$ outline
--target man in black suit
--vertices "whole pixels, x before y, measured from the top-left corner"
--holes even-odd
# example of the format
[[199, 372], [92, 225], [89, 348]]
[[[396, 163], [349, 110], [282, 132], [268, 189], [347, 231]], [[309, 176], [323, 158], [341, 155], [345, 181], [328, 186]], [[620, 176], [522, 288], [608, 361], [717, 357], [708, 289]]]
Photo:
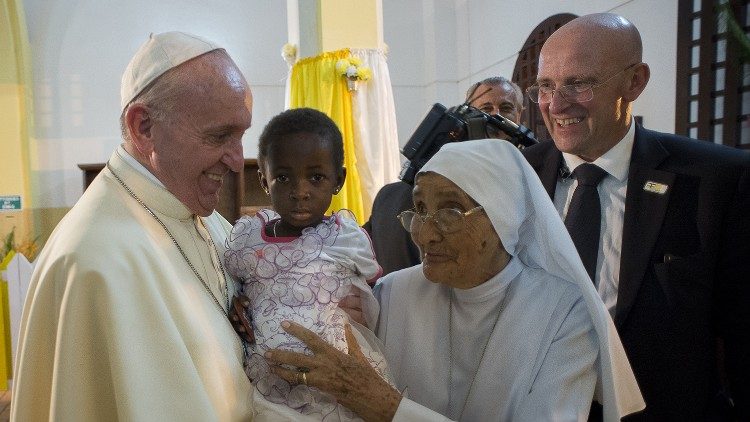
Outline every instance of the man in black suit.
[[[371, 237], [377, 259], [383, 270], [383, 275], [404, 268], [421, 263], [419, 252], [410, 235], [401, 225], [396, 216], [403, 211], [413, 208], [412, 195], [412, 185], [399, 181], [385, 185], [379, 192], [374, 200], [370, 219], [364, 226]], [[515, 83], [503, 77], [490, 77], [472, 85], [467, 92], [466, 97], [468, 104], [490, 115], [500, 115], [515, 123], [520, 122], [520, 115], [523, 109], [523, 92]], [[499, 131], [496, 136], [504, 139], [507, 135]]]
[[[595, 14], [576, 18], [552, 34], [541, 50], [536, 84], [528, 89], [529, 96], [539, 107], [553, 140], [524, 149], [524, 155], [536, 170], [563, 219], [581, 210], [572, 206], [579, 183], [576, 168], [589, 162], [607, 171], [595, 189], [600, 199], [598, 246], [594, 245], [591, 274], [602, 299], [610, 310], [648, 407], [639, 417], [648, 420], [748, 420], [748, 383], [750, 379], [750, 213], [750, 154], [711, 143], [647, 130], [634, 123], [630, 106], [645, 88], [651, 72], [643, 60], [640, 33], [630, 22], [615, 14]], [[586, 246], [576, 246], [584, 262]]]

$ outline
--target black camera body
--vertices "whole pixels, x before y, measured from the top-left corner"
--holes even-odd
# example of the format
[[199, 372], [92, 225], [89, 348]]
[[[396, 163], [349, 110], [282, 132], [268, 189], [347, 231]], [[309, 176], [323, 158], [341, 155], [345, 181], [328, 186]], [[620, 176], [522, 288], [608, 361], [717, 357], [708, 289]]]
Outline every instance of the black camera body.
[[518, 125], [499, 115], [490, 115], [476, 108], [464, 104], [447, 109], [441, 104], [435, 103], [400, 152], [408, 159], [403, 165], [399, 178], [409, 184], [413, 184], [415, 176], [424, 164], [446, 143], [495, 137], [500, 130], [510, 137], [507, 141], [512, 143], [520, 149], [537, 143], [533, 133], [527, 128], [522, 125]]

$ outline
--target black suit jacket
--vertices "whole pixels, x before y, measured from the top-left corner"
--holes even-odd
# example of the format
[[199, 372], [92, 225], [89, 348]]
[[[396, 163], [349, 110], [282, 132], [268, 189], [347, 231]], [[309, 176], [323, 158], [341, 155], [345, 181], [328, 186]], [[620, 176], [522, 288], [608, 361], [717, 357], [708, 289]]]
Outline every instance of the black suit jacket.
[[[647, 130], [637, 125], [627, 186], [618, 295], [614, 320], [647, 405], [643, 420], [707, 420], [727, 417], [722, 386], [729, 385], [740, 420], [750, 420], [748, 409], [748, 384], [750, 376], [750, 234], [750, 154], [710, 143]], [[562, 156], [550, 140], [525, 149], [524, 154], [553, 198]], [[665, 194], [652, 193], [643, 188], [648, 181], [667, 185]]]
[[411, 235], [404, 229], [396, 217], [401, 212], [413, 208], [412, 193], [412, 185], [399, 181], [382, 186], [373, 203], [372, 213], [369, 221], [364, 226], [370, 235], [378, 262], [384, 271], [382, 275], [419, 264], [420, 260], [418, 249], [411, 239]]

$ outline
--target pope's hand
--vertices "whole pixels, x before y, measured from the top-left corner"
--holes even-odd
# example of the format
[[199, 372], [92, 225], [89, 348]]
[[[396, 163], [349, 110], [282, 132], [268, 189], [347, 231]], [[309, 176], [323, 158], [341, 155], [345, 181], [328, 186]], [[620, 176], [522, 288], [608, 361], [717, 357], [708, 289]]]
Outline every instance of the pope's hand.
[[241, 338], [251, 344], [255, 342], [254, 331], [251, 323], [252, 317], [250, 314], [250, 301], [245, 295], [237, 295], [232, 300], [232, 305], [229, 310], [228, 316], [232, 325]]

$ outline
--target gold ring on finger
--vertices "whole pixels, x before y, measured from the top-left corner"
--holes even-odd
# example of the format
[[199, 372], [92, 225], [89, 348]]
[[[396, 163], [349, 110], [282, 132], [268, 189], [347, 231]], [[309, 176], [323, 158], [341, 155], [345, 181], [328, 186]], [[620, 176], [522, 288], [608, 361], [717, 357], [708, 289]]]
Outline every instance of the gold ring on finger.
[[302, 378], [301, 376], [302, 380], [302, 383], [307, 386], [306, 372], [301, 372]]

